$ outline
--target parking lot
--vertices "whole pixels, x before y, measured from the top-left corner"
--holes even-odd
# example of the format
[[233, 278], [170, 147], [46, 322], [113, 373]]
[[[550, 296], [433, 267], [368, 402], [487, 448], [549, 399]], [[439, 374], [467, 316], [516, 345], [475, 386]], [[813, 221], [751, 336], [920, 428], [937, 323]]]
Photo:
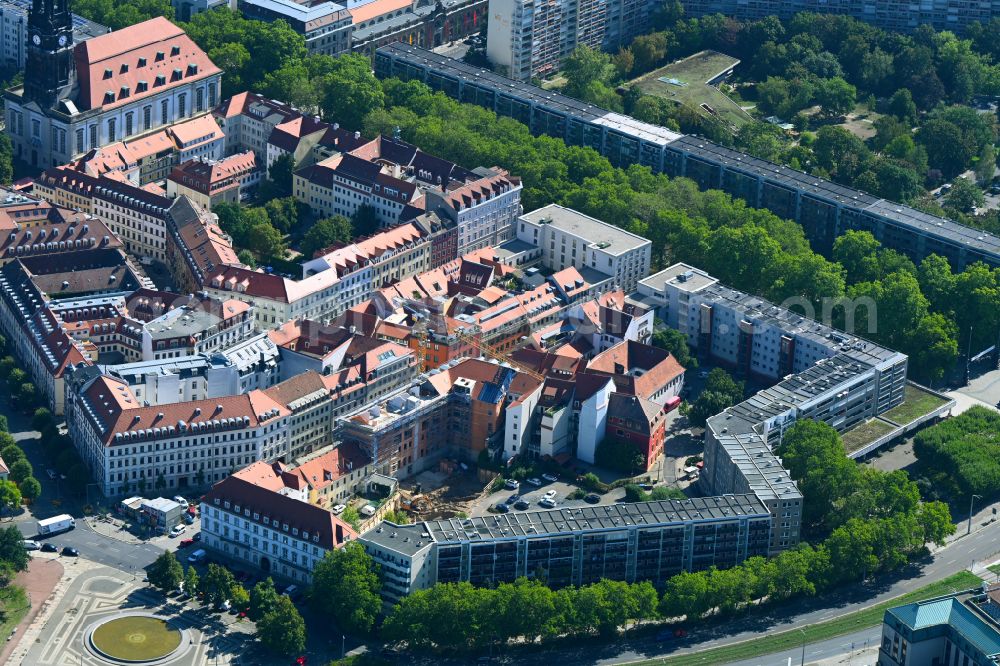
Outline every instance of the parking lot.
[[[569, 508], [589, 505], [582, 499], [574, 500], [568, 498], [578, 487], [574, 484], [563, 481], [550, 482], [539, 478], [541, 485], [537, 487], [525, 481], [520, 482], [520, 487], [516, 490], [505, 489], [489, 494], [475, 505], [469, 515], [482, 516], [491, 513], [489, 509], [498, 503], [506, 503], [511, 496], [517, 496], [519, 500], [527, 502], [528, 506], [523, 509], [515, 508], [514, 503], [509, 504], [511, 511], [543, 510], [547, 507], [538, 504], [549, 491], [556, 493], [553, 498], [558, 508]], [[618, 488], [599, 496], [599, 501], [592, 504], [612, 504], [624, 499], [624, 488]]]

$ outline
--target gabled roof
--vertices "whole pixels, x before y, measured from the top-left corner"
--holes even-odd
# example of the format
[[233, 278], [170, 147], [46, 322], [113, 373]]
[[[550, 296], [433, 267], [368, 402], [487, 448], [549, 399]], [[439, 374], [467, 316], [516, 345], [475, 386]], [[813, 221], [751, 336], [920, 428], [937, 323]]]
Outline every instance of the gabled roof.
[[[258, 485], [237, 475], [232, 475], [215, 484], [205, 497], [204, 502], [211, 504], [228, 501], [232, 506], [250, 510], [250, 516], [244, 519], [260, 522], [254, 515], [268, 518], [271, 529], [295, 528], [301, 534], [308, 533], [320, 547], [329, 550], [342, 547], [346, 542], [357, 538], [357, 533], [349, 526], [327, 510]], [[267, 463], [259, 462], [253, 464], [267, 466]]]

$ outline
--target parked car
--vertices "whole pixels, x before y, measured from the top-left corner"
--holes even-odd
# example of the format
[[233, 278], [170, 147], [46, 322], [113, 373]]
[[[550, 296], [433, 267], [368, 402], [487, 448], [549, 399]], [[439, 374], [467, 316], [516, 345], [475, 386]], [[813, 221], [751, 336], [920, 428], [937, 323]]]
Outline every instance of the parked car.
[[531, 506], [528, 502], [522, 499], [518, 501], [514, 504], [514, 508], [518, 510], [526, 510]]
[[187, 500], [183, 497], [178, 495], [179, 496], [175, 496], [171, 499], [179, 504], [185, 508], [189, 506], [189, 504]]
[[194, 544], [194, 540], [189, 538], [188, 539], [184, 539], [179, 542], [178, 547], [179, 549], [184, 548], [185, 548]]
[[544, 473], [546, 474], [542, 474], [542, 479], [543, 479], [548, 482], [554, 482], [558, 481], [558, 477], [555, 475], [548, 473]]
[[361, 508], [359, 512], [362, 516], [369, 517], [374, 515], [377, 511], [376, 507], [370, 504], [367, 504]]
[[58, 551], [57, 547], [54, 544], [46, 542], [41, 545], [40, 552], [48, 552], [53, 553]]
[[536, 477], [532, 477], [532, 478], [527, 479], [527, 483], [531, 485], [536, 487], [540, 487], [542, 485], [542, 481]]
[[520, 494], [514, 493], [505, 500], [505, 504], [509, 505], [513, 505], [515, 503], [520, 499]]
[[346, 509], [346, 505], [342, 504], [336, 504], [332, 509], [332, 513], [336, 515], [340, 514]]
[[32, 551], [41, 549], [41, 544], [37, 541], [31, 540], [23, 540], [23, 545], [26, 551]]
[[219, 607], [221, 611], [228, 612], [232, 607], [232, 602], [227, 599], [221, 603]]
[[298, 586], [294, 584], [287, 586], [282, 593], [283, 595], [287, 596], [294, 601], [300, 598], [301, 592]]
[[201, 540], [201, 534], [199, 531], [192, 536], [192, 538], [195, 542], [196, 540], [196, 542]]
[[188, 557], [188, 562], [191, 564], [197, 564], [203, 562], [207, 556], [207, 552], [203, 549], [199, 549], [194, 552]]
[[553, 499], [555, 498], [557, 494], [555, 490], [548, 490], [543, 496], [543, 498], [548, 499]]
[[596, 504], [600, 502], [600, 496], [596, 493], [589, 493], [583, 498], [587, 503]]
[[709, 375], [709, 371], [705, 370], [703, 370], [698, 373], [699, 378], [702, 379], [707, 379]]
[[499, 503], [493, 506], [493, 510], [498, 513], [509, 513], [510, 509], [509, 505], [505, 503]]
[[513, 479], [507, 479], [504, 483], [504, 487], [509, 490], [517, 490], [520, 486], [519, 482]]
[[544, 508], [551, 509], [556, 508], [557, 504], [553, 498], [545, 497], [538, 502], [539, 506]]
[[176, 525], [170, 530], [169, 535], [171, 538], [176, 537], [185, 532], [188, 526], [184, 525]]
[[67, 546], [62, 548], [61, 554], [65, 556], [78, 557], [79, 553], [77, 549], [73, 547]]

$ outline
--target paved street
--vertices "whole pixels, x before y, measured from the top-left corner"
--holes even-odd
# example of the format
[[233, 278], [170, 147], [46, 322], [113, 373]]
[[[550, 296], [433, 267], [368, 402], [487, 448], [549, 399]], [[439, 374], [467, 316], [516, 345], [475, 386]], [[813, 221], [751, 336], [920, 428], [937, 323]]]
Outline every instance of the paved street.
[[23, 521], [16, 524], [26, 538], [37, 538], [42, 542], [48, 541], [56, 545], [61, 550], [65, 545], [77, 548], [83, 558], [130, 573], [134, 573], [141, 579], [144, 574], [143, 569], [152, 562], [163, 552], [163, 548], [150, 543], [129, 543], [99, 534], [93, 531], [85, 520], [78, 518], [75, 529], [45, 538], [38, 538], [35, 521]]

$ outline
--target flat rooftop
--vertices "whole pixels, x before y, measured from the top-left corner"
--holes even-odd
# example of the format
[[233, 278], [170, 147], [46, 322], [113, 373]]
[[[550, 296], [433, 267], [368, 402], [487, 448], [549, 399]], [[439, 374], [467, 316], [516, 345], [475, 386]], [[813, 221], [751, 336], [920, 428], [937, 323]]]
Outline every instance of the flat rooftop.
[[724, 449], [729, 460], [737, 467], [752, 493], [759, 501], [801, 499], [802, 495], [787, 471], [772, 451], [762, 436], [754, 432], [745, 432], [736, 434], [725, 434], [718, 437], [718, 441]]
[[495, 539], [507, 539], [622, 529], [632, 526], [666, 526], [708, 521], [723, 521], [743, 516], [769, 518], [769, 511], [755, 496], [747, 494], [677, 500], [670, 500], [530, 511], [461, 519], [457, 518], [424, 522], [426, 532], [438, 543], [448, 543]]
[[186, 309], [180, 314], [172, 310], [162, 317], [148, 323], [145, 327], [151, 336], [153, 340], [168, 339], [195, 335], [210, 329], [222, 321], [220, 317], [210, 312], [199, 309]]
[[640, 284], [658, 293], [664, 293], [668, 284], [680, 290], [691, 292], [697, 292], [708, 286], [716, 284], [718, 280], [702, 270], [683, 263], [677, 263], [665, 269], [640, 280]]
[[651, 245], [651, 241], [574, 210], [554, 204], [523, 214], [519, 219], [537, 224], [549, 224], [563, 231], [577, 236], [611, 254], [617, 255]]

